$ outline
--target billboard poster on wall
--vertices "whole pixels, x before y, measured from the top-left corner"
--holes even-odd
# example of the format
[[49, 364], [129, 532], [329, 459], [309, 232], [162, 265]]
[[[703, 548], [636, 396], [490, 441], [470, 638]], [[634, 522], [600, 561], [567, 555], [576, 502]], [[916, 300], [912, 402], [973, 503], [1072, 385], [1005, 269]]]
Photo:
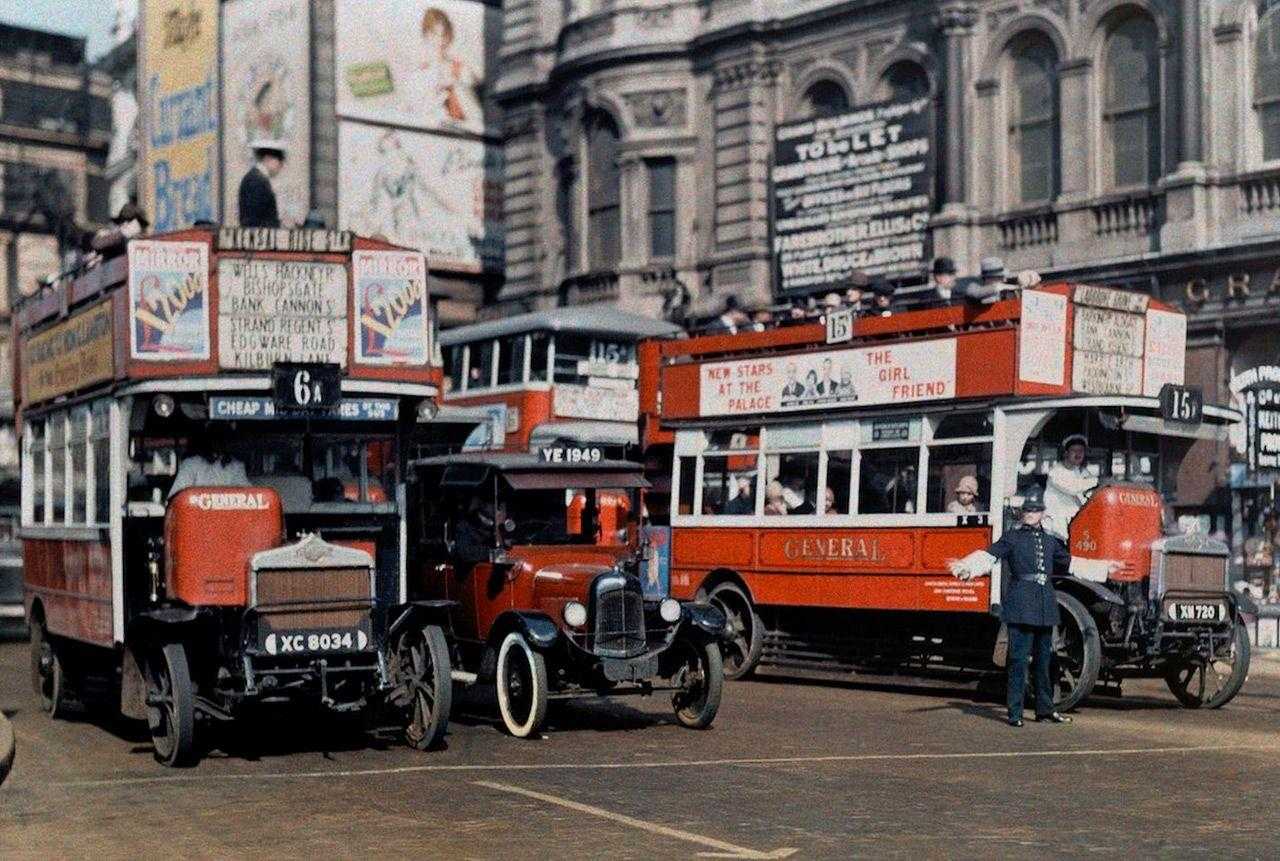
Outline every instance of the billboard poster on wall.
[[501, 149], [484, 142], [344, 121], [339, 125], [339, 227], [423, 251], [431, 268], [467, 272], [502, 269], [503, 245], [501, 226]]
[[808, 292], [840, 286], [856, 271], [888, 276], [922, 272], [930, 257], [928, 223], [933, 207], [934, 171], [932, 131], [933, 100], [925, 97], [910, 100], [878, 102], [854, 108], [846, 113], [782, 124], [776, 128], [772, 174], [774, 248], [780, 293]]
[[336, 111], [340, 117], [428, 130], [462, 131], [480, 135], [486, 129], [480, 94], [482, 83], [497, 44], [501, 13], [497, 7], [475, 0], [337, 0], [335, 9], [336, 31]]
[[354, 251], [352, 257], [352, 278], [354, 286], [357, 327], [356, 361], [365, 364], [396, 365], [426, 365], [429, 357], [429, 306], [426, 290], [426, 265], [422, 254], [402, 251]]
[[149, 361], [203, 360], [210, 358], [209, 317], [209, 270], [208, 245], [202, 242], [134, 240], [128, 244], [129, 281], [130, 353], [133, 359]]
[[197, 220], [218, 221], [219, 161], [218, 31], [219, 21], [219, 0], [143, 0], [138, 56], [139, 120], [139, 149], [138, 186], [140, 203], [151, 219], [153, 232], [160, 233], [189, 227]]
[[308, 0], [234, 0], [223, 5], [222, 121], [224, 224], [237, 225], [239, 182], [254, 162], [251, 146], [256, 140], [282, 143], [288, 155], [281, 172], [271, 181], [283, 225], [298, 225], [305, 219], [310, 203], [310, 25]]

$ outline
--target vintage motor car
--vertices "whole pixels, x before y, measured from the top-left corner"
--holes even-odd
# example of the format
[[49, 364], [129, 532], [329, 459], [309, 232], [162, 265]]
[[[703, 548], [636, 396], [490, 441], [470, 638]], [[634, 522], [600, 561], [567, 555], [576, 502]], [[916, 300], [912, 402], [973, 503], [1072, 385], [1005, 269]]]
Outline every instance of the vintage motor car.
[[652, 567], [633, 517], [629, 524], [617, 512], [638, 512], [637, 492], [646, 486], [639, 464], [602, 459], [600, 449], [554, 448], [531, 453], [475, 452], [422, 459], [415, 462], [420, 514], [412, 597], [450, 603], [456, 679], [495, 681], [501, 721], [514, 737], [533, 737], [545, 721], [549, 701], [582, 696], [670, 693], [677, 720], [686, 727], [704, 729], [712, 724], [721, 702], [723, 676], [720, 640], [726, 623], [722, 612], [704, 603], [678, 601], [646, 588]]

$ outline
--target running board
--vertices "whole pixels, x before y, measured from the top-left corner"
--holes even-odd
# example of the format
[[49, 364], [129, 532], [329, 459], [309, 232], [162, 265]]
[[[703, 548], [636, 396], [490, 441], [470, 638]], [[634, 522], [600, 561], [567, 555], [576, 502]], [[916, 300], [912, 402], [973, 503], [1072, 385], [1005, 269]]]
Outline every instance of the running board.
[[476, 673], [469, 672], [458, 670], [451, 670], [451, 681], [468, 686], [475, 684], [478, 678]]

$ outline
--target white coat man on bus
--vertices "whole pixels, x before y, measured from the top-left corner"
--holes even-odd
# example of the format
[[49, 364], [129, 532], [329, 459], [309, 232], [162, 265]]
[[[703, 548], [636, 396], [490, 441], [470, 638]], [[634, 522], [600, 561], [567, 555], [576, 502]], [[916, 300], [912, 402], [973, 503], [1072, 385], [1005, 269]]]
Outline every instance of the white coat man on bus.
[[1085, 461], [1088, 442], [1086, 437], [1080, 434], [1074, 434], [1062, 439], [1060, 460], [1049, 471], [1044, 496], [1047, 530], [1064, 541], [1068, 540], [1069, 523], [1087, 499], [1087, 493], [1097, 485], [1099, 479], [1086, 468]]

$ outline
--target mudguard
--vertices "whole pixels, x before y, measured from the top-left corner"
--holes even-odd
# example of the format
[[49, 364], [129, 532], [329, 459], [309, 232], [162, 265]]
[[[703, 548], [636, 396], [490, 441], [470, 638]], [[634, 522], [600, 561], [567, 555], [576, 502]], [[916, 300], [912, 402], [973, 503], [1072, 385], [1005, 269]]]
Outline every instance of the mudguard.
[[1119, 606], [1126, 606], [1125, 600], [1102, 584], [1075, 577], [1054, 577], [1053, 582], [1055, 588], [1079, 598], [1096, 600]]
[[451, 600], [427, 600], [425, 601], [413, 601], [392, 609], [395, 619], [390, 626], [388, 632], [389, 637], [395, 634], [405, 625], [411, 622], [430, 622], [447, 626], [450, 611], [459, 603]]
[[724, 636], [727, 622], [725, 615], [717, 608], [709, 604], [701, 603], [684, 603], [682, 607], [682, 618], [680, 634], [685, 635], [691, 634], [707, 639], [720, 639]]
[[547, 650], [556, 644], [561, 634], [559, 626], [550, 618], [544, 614], [534, 612], [514, 611], [507, 615], [533, 648], [540, 650]]
[[1257, 615], [1259, 611], [1259, 607], [1250, 594], [1243, 591], [1236, 591], [1232, 593], [1234, 598], [1236, 611], [1237, 616], [1244, 615]]

